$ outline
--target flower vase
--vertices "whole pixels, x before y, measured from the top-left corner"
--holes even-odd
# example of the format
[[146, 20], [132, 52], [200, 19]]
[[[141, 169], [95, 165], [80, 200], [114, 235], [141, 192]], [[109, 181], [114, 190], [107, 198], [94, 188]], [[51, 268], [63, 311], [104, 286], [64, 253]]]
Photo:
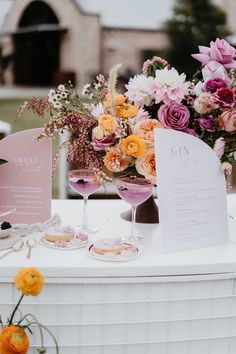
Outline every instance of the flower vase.
[[[153, 196], [152, 194], [152, 196], [148, 198], [145, 202], [139, 205], [136, 210], [136, 222], [139, 223], [148, 223], [152, 224], [159, 223], [159, 217], [158, 208]], [[121, 215], [122, 218], [128, 221], [132, 221], [132, 211], [130, 208], [130, 210], [123, 212]]]

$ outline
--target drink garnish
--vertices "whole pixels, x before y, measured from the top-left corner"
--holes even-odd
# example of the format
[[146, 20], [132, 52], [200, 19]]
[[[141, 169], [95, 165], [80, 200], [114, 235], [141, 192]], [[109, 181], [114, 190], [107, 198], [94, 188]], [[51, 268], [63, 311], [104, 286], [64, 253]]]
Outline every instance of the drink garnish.
[[79, 184], [83, 185], [88, 183], [88, 181], [86, 181], [83, 179], [79, 179], [79, 181], [78, 179], [76, 183]]

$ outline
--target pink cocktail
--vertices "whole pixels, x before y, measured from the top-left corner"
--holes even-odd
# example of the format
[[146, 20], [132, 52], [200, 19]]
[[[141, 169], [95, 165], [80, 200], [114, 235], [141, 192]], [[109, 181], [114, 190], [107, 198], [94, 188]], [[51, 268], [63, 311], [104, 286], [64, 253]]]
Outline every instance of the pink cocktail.
[[94, 176], [88, 176], [79, 179], [74, 177], [69, 178], [69, 184], [72, 189], [77, 193], [83, 196], [89, 197], [88, 196], [94, 193], [100, 188], [100, 184], [94, 179]]
[[77, 193], [83, 196], [84, 203], [83, 222], [82, 226], [78, 226], [76, 229], [77, 232], [92, 233], [97, 231], [97, 228], [92, 227], [94, 226], [89, 226], [87, 220], [87, 205], [88, 197], [92, 194], [96, 192], [100, 187], [100, 183], [96, 180], [96, 177], [94, 171], [90, 170], [82, 169], [78, 169], [76, 170], [72, 170], [68, 172], [68, 181], [71, 188]]
[[131, 236], [127, 237], [121, 239], [127, 239], [131, 241], [137, 241], [144, 239], [140, 236], [135, 236], [135, 223], [136, 211], [136, 207], [147, 200], [151, 196], [153, 191], [153, 187], [152, 183], [144, 178], [132, 177], [124, 177], [116, 180], [117, 192], [120, 197], [132, 206], [132, 229]]

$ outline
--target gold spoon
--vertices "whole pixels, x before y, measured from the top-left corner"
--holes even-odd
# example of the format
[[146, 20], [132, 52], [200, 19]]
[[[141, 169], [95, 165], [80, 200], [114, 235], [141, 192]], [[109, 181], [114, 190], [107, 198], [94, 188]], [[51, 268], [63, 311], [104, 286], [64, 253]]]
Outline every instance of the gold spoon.
[[22, 240], [18, 240], [13, 246], [13, 247], [4, 254], [0, 256], [0, 259], [4, 258], [6, 255], [13, 251], [15, 252], [19, 251], [23, 248], [24, 244], [24, 241]]

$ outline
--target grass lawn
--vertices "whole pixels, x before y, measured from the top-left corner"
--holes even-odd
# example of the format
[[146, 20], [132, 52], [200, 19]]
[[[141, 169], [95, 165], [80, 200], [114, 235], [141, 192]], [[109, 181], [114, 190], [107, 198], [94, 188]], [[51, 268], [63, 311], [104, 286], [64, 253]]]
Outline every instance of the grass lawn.
[[[41, 127], [45, 124], [46, 120], [37, 117], [31, 112], [27, 111], [23, 114], [21, 118], [17, 118], [17, 110], [20, 105], [26, 100], [23, 99], [0, 99], [0, 120], [10, 123], [12, 127], [12, 133], [23, 130]], [[58, 195], [58, 176], [57, 171], [53, 179], [53, 184], [52, 197], [57, 199]], [[53, 155], [58, 147], [58, 143], [55, 141], [53, 145]]]

